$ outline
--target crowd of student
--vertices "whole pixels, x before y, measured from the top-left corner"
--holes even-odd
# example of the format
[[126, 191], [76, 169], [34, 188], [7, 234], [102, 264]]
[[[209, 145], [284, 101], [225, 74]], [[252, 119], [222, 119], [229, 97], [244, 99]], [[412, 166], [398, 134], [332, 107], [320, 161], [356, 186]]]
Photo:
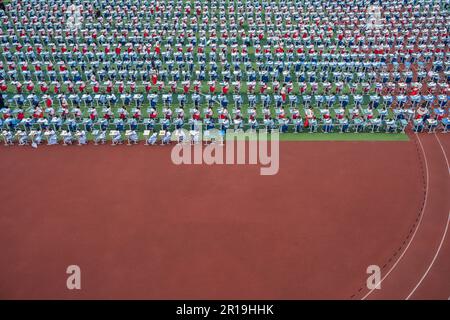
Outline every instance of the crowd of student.
[[409, 123], [417, 131], [449, 130], [448, 100], [450, 77], [449, 45], [450, 41], [449, 2], [442, 0], [391, 0], [378, 2], [361, 0], [327, 0], [236, 1], [118, 0], [111, 2], [104, 0], [20, 0], [6, 5], [6, 10], [0, 11], [0, 88], [3, 136], [15, 136], [37, 130], [74, 133], [82, 131], [173, 130], [182, 127], [195, 127], [198, 123], [217, 128], [255, 129], [263, 127], [282, 132], [348, 132], [375, 131], [402, 132]]

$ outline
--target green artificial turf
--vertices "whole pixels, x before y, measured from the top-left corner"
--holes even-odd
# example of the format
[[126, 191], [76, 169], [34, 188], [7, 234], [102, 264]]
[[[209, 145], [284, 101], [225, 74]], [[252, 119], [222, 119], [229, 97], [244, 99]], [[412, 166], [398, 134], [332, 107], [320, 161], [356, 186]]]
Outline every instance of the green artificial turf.
[[385, 133], [327, 133], [301, 133], [297, 134], [293, 133], [288, 133], [280, 135], [280, 141], [408, 141], [409, 137], [403, 133], [391, 133], [393, 134]]

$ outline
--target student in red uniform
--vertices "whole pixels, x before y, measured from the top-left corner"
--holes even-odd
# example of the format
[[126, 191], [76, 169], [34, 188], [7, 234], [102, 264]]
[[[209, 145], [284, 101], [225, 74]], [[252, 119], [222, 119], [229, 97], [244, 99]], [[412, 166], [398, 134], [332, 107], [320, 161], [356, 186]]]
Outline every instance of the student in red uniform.
[[266, 91], [268, 87], [266, 83], [262, 82], [261, 81], [260, 88], [260, 94], [265, 94]]
[[107, 120], [108, 122], [113, 118], [113, 114], [111, 110], [111, 108], [109, 105], [104, 112], [103, 118]]
[[141, 109], [139, 105], [138, 108], [137, 106], [133, 115], [133, 118], [139, 121], [141, 117]]
[[212, 80], [209, 84], [209, 91], [212, 95], [213, 94], [215, 93], [216, 85], [215, 87], [215, 82], [213, 81]]
[[130, 84], [130, 92], [133, 93], [135, 92], [136, 86], [136, 84], [133, 80]]
[[74, 92], [74, 84], [70, 81], [67, 88], [70, 94], [73, 94]]
[[54, 93], [55, 94], [59, 94], [61, 86], [59, 82], [55, 82], [54, 85], [53, 89]]
[[115, 49], [115, 53], [118, 57], [121, 53], [121, 44], [119, 44]]
[[158, 43], [155, 47], [155, 51], [157, 55], [160, 55], [161, 53], [160, 45]]
[[286, 101], [287, 93], [286, 89], [287, 91], [286, 86], [288, 85], [284, 84], [283, 85], [280, 92], [282, 99], [283, 103], [287, 102]]
[[183, 84], [183, 90], [184, 94], [188, 94], [189, 93], [190, 85], [189, 81], [185, 81]]
[[196, 121], [200, 121], [200, 112], [197, 106], [195, 108], [194, 106], [194, 111], [192, 115], [192, 119]]
[[89, 111], [89, 118], [93, 121], [95, 121], [97, 118], [97, 112], [96, 108], [90, 108]]
[[100, 86], [98, 81], [95, 81], [93, 85], [93, 92], [96, 94], [100, 93], [99, 92]]
[[3, 119], [5, 120], [9, 118], [10, 118], [11, 114], [11, 109], [9, 107], [5, 107], [3, 111]]
[[19, 109], [17, 115], [17, 119], [20, 121], [22, 121], [25, 117], [23, 109]]
[[153, 85], [156, 85], [158, 80], [158, 77], [156, 73], [154, 73], [151, 78], [153, 80], [151, 80]]
[[83, 93], [86, 87], [86, 84], [83, 82], [81, 82], [79, 86], [79, 88], [78, 88], [80, 93]]
[[194, 84], [194, 92], [199, 93], [200, 91], [200, 81], [196, 80], [195, 80], [193, 84]]
[[53, 104], [53, 101], [50, 96], [46, 96], [45, 103], [47, 108], [51, 108]]
[[224, 85], [222, 89], [222, 93], [223, 95], [227, 95], [229, 90], [229, 85], [228, 83], [224, 83]]
[[33, 112], [33, 116], [32, 114], [33, 119], [37, 120], [43, 118], [43, 114], [42, 110], [39, 106], [35, 106]]
[[45, 82], [41, 82], [40, 85], [40, 87], [41, 93], [45, 95], [47, 93], [48, 89], [48, 87], [46, 83]]
[[0, 80], [0, 91], [5, 92], [6, 92], [8, 88], [5, 81], [4, 80]]
[[16, 90], [18, 94], [21, 94], [22, 92], [22, 86], [23, 86], [20, 82], [16, 82]]
[[[155, 108], [152, 107], [150, 110], [149, 114], [149, 118], [154, 120], [155, 119], [158, 117], [158, 114]], [[170, 118], [170, 117], [168, 118], [169, 120]], [[167, 116], [165, 117], [167, 118]]]
[[33, 92], [34, 88], [34, 83], [31, 81], [30, 80], [27, 84], [27, 88], [28, 92]]
[[110, 94], [112, 93], [113, 85], [112, 81], [110, 80], [108, 80], [106, 84], [106, 91], [109, 95]]
[[177, 85], [176, 81], [171, 81], [170, 84], [170, 89], [171, 93], [175, 93], [176, 91]]
[[127, 116], [128, 113], [127, 108], [126, 106], [122, 106], [121, 110], [120, 108], [119, 111], [119, 118], [122, 120], [126, 120]]
[[145, 90], [147, 94], [149, 94], [151, 90], [151, 88], [152, 88], [150, 83], [149, 82], [145, 82], [144, 84], [145, 86]]
[[124, 90], [124, 86], [123, 82], [119, 81], [121, 82], [116, 83], [118, 84], [118, 92], [121, 94], [123, 94]]

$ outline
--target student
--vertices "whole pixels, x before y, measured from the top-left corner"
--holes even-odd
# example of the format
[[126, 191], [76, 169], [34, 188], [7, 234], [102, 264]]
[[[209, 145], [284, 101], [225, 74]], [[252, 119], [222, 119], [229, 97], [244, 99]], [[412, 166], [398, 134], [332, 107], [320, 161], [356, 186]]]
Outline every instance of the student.
[[34, 134], [30, 134], [32, 142], [32, 147], [35, 148], [42, 143], [42, 132], [39, 130], [37, 130]]
[[52, 129], [47, 128], [46, 132], [47, 138], [47, 144], [50, 145], [54, 145], [58, 144], [58, 140], [56, 132]]
[[241, 109], [240, 107], [237, 107], [235, 111], [234, 112], [234, 117], [233, 121], [235, 130], [240, 129], [241, 129], [243, 125]]
[[294, 107], [292, 111], [291, 110], [292, 121], [295, 127], [295, 128], [294, 132], [297, 133], [302, 132], [303, 128], [303, 121], [299, 111], [297, 107]]
[[450, 131], [450, 114], [448, 114], [447, 118], [443, 118], [442, 121], [443, 128], [443, 132], [446, 133]]
[[171, 135], [170, 131], [166, 131], [165, 135], [163, 136], [161, 145], [163, 145], [170, 144], [171, 136]]
[[225, 134], [228, 128], [229, 128], [230, 122], [228, 118], [223, 118], [221, 124], [220, 128]]
[[106, 140], [106, 130], [101, 130], [95, 135], [94, 140], [94, 144], [97, 145], [98, 145], [99, 142], [101, 142], [101, 144], [105, 144]]
[[72, 145], [73, 139], [72, 133], [69, 131], [67, 131], [65, 135], [63, 137], [63, 146]]
[[112, 140], [112, 145], [114, 146], [118, 144], [122, 144], [123, 143], [121, 134], [122, 133], [118, 130], [117, 129], [115, 135], [113, 135]]
[[395, 120], [391, 118], [388, 118], [386, 121], [386, 132], [393, 133], [395, 133], [397, 128], [397, 125]]
[[348, 132], [349, 128], [349, 119], [347, 115], [344, 115], [342, 119], [339, 120], [339, 123], [341, 127], [340, 133], [344, 133]]
[[421, 118], [423, 121], [424, 123], [430, 117], [429, 113], [429, 109], [427, 107], [425, 103], [424, 102], [417, 110], [416, 119]]
[[14, 144], [13, 141], [13, 135], [11, 131], [3, 131], [2, 133], [5, 144], [5, 146], [13, 145]]
[[76, 136], [77, 136], [78, 144], [79, 145], [85, 145], [87, 144], [87, 140], [85, 131], [83, 130], [79, 131], [77, 131]]
[[98, 19], [102, 16], [102, 14], [100, 10], [100, 9], [97, 8], [95, 11], [95, 18]]
[[255, 117], [251, 118], [249, 118], [248, 123], [251, 130], [255, 130], [257, 129], [259, 125]]
[[305, 111], [306, 119], [304, 123], [304, 127], [307, 128], [309, 127], [311, 122], [316, 118], [313, 110], [311, 106], [309, 106], [307, 110]]
[[154, 145], [157, 141], [157, 137], [158, 133], [156, 132], [154, 132], [147, 140], [147, 144], [150, 145]]
[[128, 140], [129, 144], [138, 144], [138, 139], [139, 141], [138, 135], [135, 130], [133, 130], [129, 132]]
[[436, 129], [439, 123], [439, 122], [436, 115], [435, 117], [429, 118], [427, 121], [428, 128], [428, 132], [431, 133], [435, 132]]

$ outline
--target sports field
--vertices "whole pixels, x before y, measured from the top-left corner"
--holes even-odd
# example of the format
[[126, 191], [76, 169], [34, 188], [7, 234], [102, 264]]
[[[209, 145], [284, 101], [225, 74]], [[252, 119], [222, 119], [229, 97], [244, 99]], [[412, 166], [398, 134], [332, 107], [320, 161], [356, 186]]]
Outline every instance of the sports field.
[[[450, 116], [448, 100], [450, 96], [449, 3], [443, 0], [368, 1], [304, 0], [257, 1], [239, 0], [72, 0], [5, 0], [6, 10], [0, 10], [0, 299], [52, 299], [257, 300], [334, 299], [351, 300], [450, 299], [450, 243], [449, 239], [450, 211]], [[202, 138], [215, 131], [224, 136], [239, 130], [235, 140]], [[249, 131], [258, 133], [242, 143]]]

